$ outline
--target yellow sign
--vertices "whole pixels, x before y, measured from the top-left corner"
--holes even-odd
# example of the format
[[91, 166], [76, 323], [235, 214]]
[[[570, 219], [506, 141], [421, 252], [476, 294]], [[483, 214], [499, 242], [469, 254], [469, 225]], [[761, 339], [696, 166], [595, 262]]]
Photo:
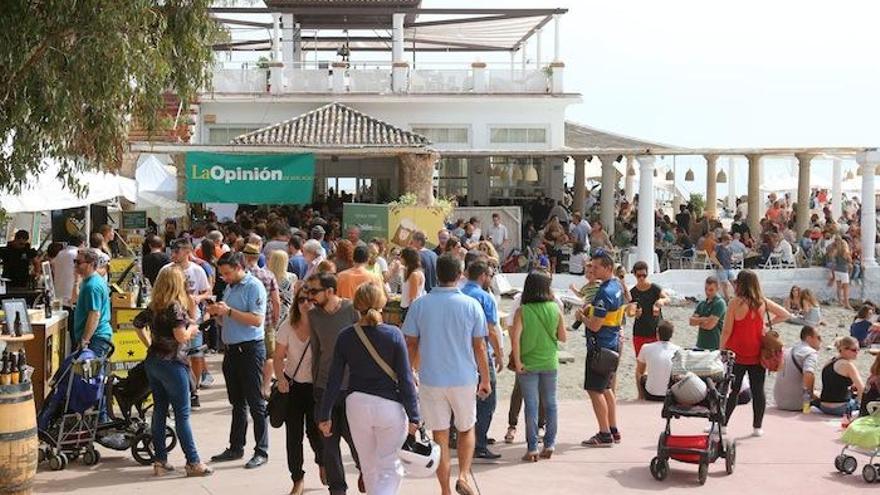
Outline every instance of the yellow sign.
[[445, 216], [441, 208], [433, 207], [408, 207], [389, 208], [389, 232], [391, 236], [391, 242], [399, 246], [405, 247], [409, 245], [410, 237], [414, 231], [419, 230], [426, 234], [428, 247], [432, 248], [438, 244], [438, 231], [445, 226]]
[[115, 347], [115, 351], [111, 359], [112, 371], [127, 371], [135, 366], [146, 358], [147, 349], [138, 337], [137, 331], [133, 325], [133, 320], [143, 309], [115, 309], [116, 318], [113, 339], [113, 344]]

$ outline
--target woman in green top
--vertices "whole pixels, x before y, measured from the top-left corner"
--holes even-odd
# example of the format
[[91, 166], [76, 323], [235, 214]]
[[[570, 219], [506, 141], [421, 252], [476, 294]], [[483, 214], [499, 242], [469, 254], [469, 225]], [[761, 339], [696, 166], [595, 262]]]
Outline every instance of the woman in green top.
[[[566, 333], [562, 316], [551, 290], [551, 277], [547, 272], [535, 271], [526, 277], [520, 306], [516, 311], [511, 332], [512, 353], [519, 387], [522, 391], [525, 409], [526, 434], [528, 451], [522, 460], [535, 463], [539, 458], [549, 459], [554, 451], [558, 424], [556, 396], [558, 359], [557, 354], [557, 343], [566, 341]], [[538, 454], [537, 443], [539, 396], [545, 407], [546, 425], [542, 451]]]

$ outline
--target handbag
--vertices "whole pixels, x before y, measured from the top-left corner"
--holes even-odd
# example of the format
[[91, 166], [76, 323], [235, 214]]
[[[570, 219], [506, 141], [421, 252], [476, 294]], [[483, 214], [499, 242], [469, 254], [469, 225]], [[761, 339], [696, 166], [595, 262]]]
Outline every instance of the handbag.
[[[272, 384], [267, 406], [270, 425], [274, 428], [280, 428], [285, 422], [288, 412], [288, 394], [282, 394], [278, 389], [276, 380]], [[300, 368], [304, 359], [305, 354], [310, 348], [311, 341], [310, 339], [305, 348], [301, 354], [297, 365], [292, 376], [295, 376]], [[284, 379], [288, 379], [285, 374]]]
[[594, 335], [588, 338], [591, 342], [587, 357], [589, 364], [589, 370], [593, 373], [605, 376], [612, 374], [617, 370], [620, 356], [618, 352], [598, 345], [598, 340]]
[[760, 364], [768, 371], [775, 372], [781, 369], [783, 358], [783, 342], [779, 333], [773, 328], [771, 319], [765, 302], [765, 310], [767, 317], [769, 329], [761, 336], [760, 353]]

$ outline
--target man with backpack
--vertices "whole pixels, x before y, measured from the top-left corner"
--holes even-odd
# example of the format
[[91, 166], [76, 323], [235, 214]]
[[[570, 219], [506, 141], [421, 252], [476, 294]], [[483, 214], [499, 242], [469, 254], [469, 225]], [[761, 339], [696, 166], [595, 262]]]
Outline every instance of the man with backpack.
[[777, 408], [788, 411], [802, 411], [806, 392], [810, 394], [810, 400], [816, 398], [814, 388], [816, 371], [818, 367], [818, 351], [821, 347], [822, 337], [814, 327], [804, 326], [800, 333], [800, 341], [791, 348], [784, 351], [782, 367], [778, 373], [774, 387], [774, 398]]

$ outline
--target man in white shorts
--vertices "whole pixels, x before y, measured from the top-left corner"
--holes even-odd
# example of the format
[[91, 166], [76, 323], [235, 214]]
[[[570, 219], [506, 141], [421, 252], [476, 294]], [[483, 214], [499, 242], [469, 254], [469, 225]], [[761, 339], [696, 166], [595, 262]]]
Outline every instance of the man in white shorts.
[[449, 445], [449, 429], [452, 419], [458, 432], [457, 450], [460, 468], [455, 490], [460, 495], [474, 494], [467, 479], [474, 455], [477, 394], [485, 398], [491, 391], [486, 345], [487, 327], [482, 308], [476, 300], [461, 293], [457, 286], [462, 270], [461, 262], [450, 253], [437, 258], [437, 276], [439, 284], [428, 294], [416, 300], [409, 308], [403, 327], [408, 345], [411, 362], [418, 366], [420, 408], [427, 428], [433, 431], [434, 440], [441, 446], [441, 457], [437, 472], [442, 495], [452, 495], [450, 481], [451, 463]]

